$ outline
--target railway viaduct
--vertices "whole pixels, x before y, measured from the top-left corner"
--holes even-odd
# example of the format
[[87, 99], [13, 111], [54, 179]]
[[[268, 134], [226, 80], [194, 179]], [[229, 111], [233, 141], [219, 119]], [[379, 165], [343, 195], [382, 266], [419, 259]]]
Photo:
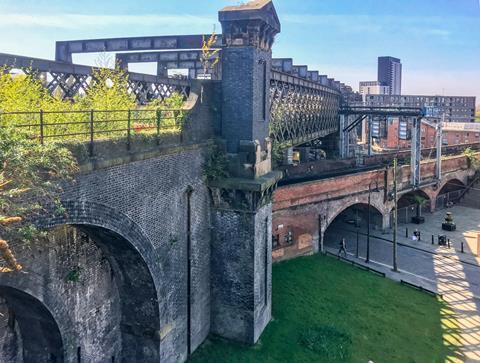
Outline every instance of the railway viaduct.
[[[272, 231], [276, 245], [273, 252], [274, 260], [280, 260], [314, 252], [321, 250], [324, 236], [326, 231], [330, 225], [342, 212], [355, 205], [362, 205], [367, 206], [370, 193], [370, 205], [382, 217], [378, 224], [380, 229], [390, 228], [391, 213], [394, 206], [393, 193], [393, 168], [384, 167], [368, 171], [362, 171], [290, 184], [280, 187], [275, 191], [273, 201], [273, 220]], [[469, 184], [470, 178], [474, 176], [475, 172], [469, 165], [468, 157], [462, 155], [445, 157], [442, 162], [443, 168], [441, 180], [436, 179], [435, 172], [436, 164], [435, 160], [424, 161], [421, 165], [422, 183], [418, 188], [411, 188], [411, 169], [409, 164], [399, 167], [397, 179], [398, 201], [408, 202], [409, 197], [420, 195], [428, 201], [428, 208], [433, 212], [436, 207], [437, 198], [445, 193], [452, 185], [458, 189], [463, 189]]]
[[[0, 274], [0, 362], [183, 362], [211, 334], [246, 344], [255, 344], [271, 318], [272, 235], [278, 239], [278, 229], [292, 230], [296, 245], [303, 251], [317, 252], [324, 232], [336, 215], [351, 204], [366, 201], [368, 187], [374, 183], [381, 190], [372, 194], [372, 204], [383, 215], [384, 227], [393, 203], [388, 199], [392, 178], [391, 170], [372, 170], [339, 177], [283, 186], [275, 191], [283, 172], [272, 169], [272, 143], [293, 145], [331, 136], [338, 138], [340, 105], [344, 101], [341, 84], [303, 66], [294, 66], [289, 59], [273, 62], [271, 52], [275, 36], [282, 29], [273, 2], [266, 0], [257, 0], [242, 5], [224, 8], [218, 13], [223, 32], [214, 46], [220, 48], [220, 67], [210, 81], [166, 78], [165, 69], [171, 62], [197, 72], [202, 37], [198, 35], [86, 40], [57, 43], [56, 61], [0, 54], [0, 63], [49, 75], [44, 80], [47, 89], [69, 98], [88, 88], [92, 72], [89, 67], [72, 64], [72, 53], [107, 51], [126, 52], [152, 50], [166, 54], [148, 54], [159, 62], [159, 75], [129, 74], [129, 89], [141, 104], [147, 99], [168, 97], [175, 91], [185, 96], [187, 117], [179, 134], [160, 134], [160, 117], [150, 137], [135, 134], [131, 129], [129, 112], [128, 127], [119, 139], [98, 139], [92, 110], [87, 141], [67, 144], [78, 158], [81, 168], [75, 182], [64, 187], [61, 211], [53, 208], [36, 222], [48, 232], [41, 241], [13, 247], [18, 259], [24, 267], [23, 271]], [[420, 188], [433, 200], [449, 179], [455, 178], [465, 183], [471, 173], [463, 156], [444, 160], [445, 179], [439, 183], [433, 180], [433, 163], [422, 164], [425, 185]], [[209, 162], [219, 154], [225, 155], [227, 176], [206, 180], [205, 175]], [[48, 142], [45, 122], [29, 126], [42, 141]], [[409, 168], [401, 169], [402, 187], [408, 192]], [[138, 59], [121, 55], [122, 60]]]

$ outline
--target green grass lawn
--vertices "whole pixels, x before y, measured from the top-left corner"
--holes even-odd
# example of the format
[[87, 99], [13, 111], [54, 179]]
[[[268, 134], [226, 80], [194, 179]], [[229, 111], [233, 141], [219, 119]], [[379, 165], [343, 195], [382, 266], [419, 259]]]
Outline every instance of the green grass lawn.
[[[329, 257], [316, 255], [276, 264], [273, 268], [273, 318], [255, 347], [247, 347], [233, 344], [211, 336], [194, 354], [188, 362], [365, 362], [371, 360], [376, 363], [443, 362], [449, 357], [460, 356], [453, 348], [445, 347], [442, 328], [442, 319], [451, 318], [447, 305], [433, 297], [381, 277], [362, 271]], [[449, 336], [455, 335], [454, 324], [449, 324]]]

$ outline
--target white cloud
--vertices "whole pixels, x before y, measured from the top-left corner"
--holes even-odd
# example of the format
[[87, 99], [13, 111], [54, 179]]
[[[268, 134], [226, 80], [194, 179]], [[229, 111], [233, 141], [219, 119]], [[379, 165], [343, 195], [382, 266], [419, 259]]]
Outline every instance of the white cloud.
[[62, 14], [48, 15], [42, 14], [36, 15], [14, 14], [0, 14], [0, 27], [38, 27], [68, 29], [80, 29], [85, 27], [92, 28], [103, 28], [113, 26], [159, 26], [163, 25], [174, 26], [211, 25], [215, 21], [210, 17], [188, 15], [95, 15], [73, 14]]

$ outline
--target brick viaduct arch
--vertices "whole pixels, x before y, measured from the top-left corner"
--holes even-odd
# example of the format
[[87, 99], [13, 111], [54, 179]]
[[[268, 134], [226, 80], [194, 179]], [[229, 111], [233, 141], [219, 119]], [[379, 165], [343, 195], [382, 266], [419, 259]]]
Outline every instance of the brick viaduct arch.
[[[379, 188], [379, 192], [371, 191], [371, 206], [379, 211], [382, 215], [382, 229], [390, 228], [390, 216], [395, 203], [388, 197], [392, 187], [390, 177], [387, 191], [385, 191], [383, 178], [380, 174], [381, 170], [357, 175], [346, 176], [345, 181], [339, 180], [322, 179], [318, 181], [289, 185], [276, 191], [274, 197], [273, 220], [272, 233], [277, 241], [273, 253], [274, 259], [278, 260], [308, 253], [316, 252], [321, 248], [326, 230], [339, 214], [355, 204], [368, 204], [368, 184], [373, 181]], [[473, 171], [460, 165], [459, 169], [446, 173], [440, 183], [431, 182], [420, 189], [430, 199], [431, 211], [435, 211], [435, 203], [443, 188], [454, 179], [466, 186]], [[407, 188], [409, 183], [408, 177], [403, 176], [401, 188]], [[289, 233], [293, 234], [293, 242], [286, 243]], [[350, 179], [350, 183], [344, 183]], [[399, 194], [398, 199], [403, 196]]]
[[[36, 301], [37, 311], [43, 311], [44, 320], [49, 323], [43, 326], [58, 326], [59, 339], [54, 337], [49, 329], [43, 332], [43, 336], [48, 336], [51, 344], [46, 346], [54, 351], [37, 350], [35, 355], [29, 361], [48, 361], [46, 354], [52, 354], [60, 361], [63, 353], [66, 362], [83, 357], [87, 362], [90, 357], [84, 355], [85, 351], [104, 361], [118, 360], [123, 361], [160, 361], [160, 332], [159, 289], [152, 278], [152, 274], [162, 274], [161, 264], [151, 264], [147, 257], [153, 255], [153, 246], [139, 226], [128, 217], [110, 207], [95, 202], [70, 200], [62, 202], [67, 212], [59, 217], [46, 217], [39, 221], [39, 225], [46, 228], [64, 225], [74, 226], [87, 234], [94, 244], [98, 246], [111, 267], [111, 277], [118, 291], [118, 321], [105, 323], [105, 337], [77, 337], [78, 333], [75, 329], [75, 322], [69, 309], [70, 304], [56, 289], [56, 285], [65, 283], [58, 280], [51, 281], [50, 277], [40, 273], [33, 268], [29, 268], [40, 255], [50, 253], [41, 249], [31, 254], [33, 258], [27, 266], [27, 270], [21, 273], [0, 274], [0, 294], [6, 291], [5, 297], [8, 303], [15, 300], [14, 316], [23, 315], [16, 312], [16, 307], [22, 308], [20, 301]], [[87, 346], [92, 343], [89, 339], [103, 339], [103, 344], [112, 344], [114, 351], [109, 351], [109, 347], [104, 347], [108, 355], [100, 352], [88, 352]], [[22, 328], [22, 320], [18, 319], [24, 346], [30, 344], [29, 335]], [[117, 325], [110, 328], [119, 331], [119, 339], [110, 338], [108, 330], [109, 324]], [[96, 312], [90, 319], [102, 319], [101, 312]], [[59, 347], [58, 341], [63, 342], [63, 348]], [[50, 312], [50, 319], [45, 319], [48, 315], [46, 311]], [[11, 291], [19, 292], [12, 295]]]

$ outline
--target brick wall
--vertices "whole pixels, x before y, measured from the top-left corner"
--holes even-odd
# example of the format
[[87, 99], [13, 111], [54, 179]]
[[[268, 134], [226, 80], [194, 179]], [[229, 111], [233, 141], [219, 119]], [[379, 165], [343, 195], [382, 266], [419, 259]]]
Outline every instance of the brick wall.
[[[58, 325], [64, 341], [66, 360], [75, 360], [80, 346], [82, 355], [88, 362], [104, 362], [107, 356], [128, 360], [178, 362], [187, 359], [187, 188], [192, 186], [191, 205], [191, 344], [193, 350], [204, 340], [210, 329], [210, 205], [209, 194], [202, 175], [204, 156], [208, 145], [191, 145], [153, 158], [88, 172], [78, 176], [76, 183], [65, 188], [63, 199], [67, 215], [47, 215], [40, 223], [45, 226], [72, 224], [78, 226], [90, 236], [91, 242], [81, 244], [77, 238], [58, 238], [50, 235], [49, 242], [35, 247], [34, 251], [17, 252], [27, 274], [0, 274], [0, 286], [9, 286], [34, 296], [51, 312]], [[75, 266], [80, 267], [80, 283], [71, 285], [65, 282], [65, 276]]]

